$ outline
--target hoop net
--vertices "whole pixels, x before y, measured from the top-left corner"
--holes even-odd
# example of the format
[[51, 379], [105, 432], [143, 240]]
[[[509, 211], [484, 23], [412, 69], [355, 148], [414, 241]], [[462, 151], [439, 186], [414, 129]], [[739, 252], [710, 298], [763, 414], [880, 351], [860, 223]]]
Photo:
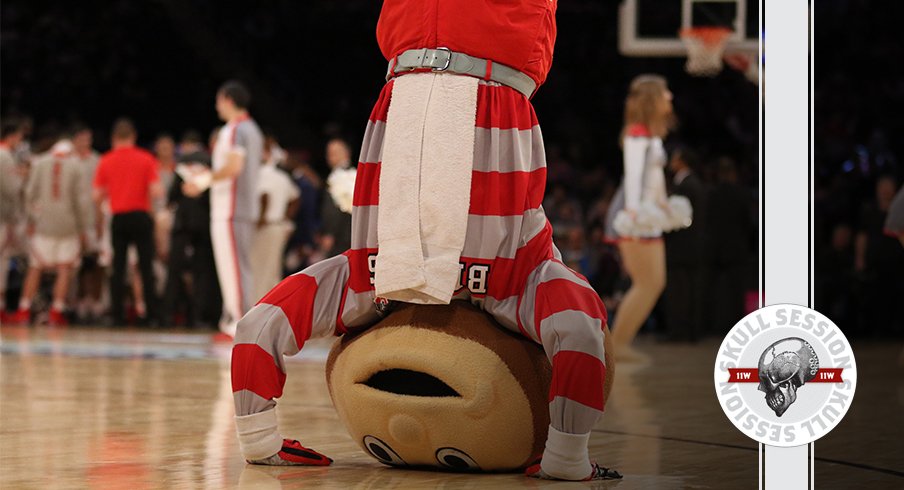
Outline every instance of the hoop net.
[[684, 29], [680, 32], [680, 37], [687, 47], [688, 59], [685, 68], [689, 74], [697, 76], [716, 76], [723, 68], [722, 56], [727, 39], [732, 32], [730, 29], [721, 27], [695, 27]]

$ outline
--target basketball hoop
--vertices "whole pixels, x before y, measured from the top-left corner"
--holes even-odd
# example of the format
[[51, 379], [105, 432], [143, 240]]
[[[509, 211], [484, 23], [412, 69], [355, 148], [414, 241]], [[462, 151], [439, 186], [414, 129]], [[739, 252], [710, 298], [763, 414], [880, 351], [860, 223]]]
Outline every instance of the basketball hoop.
[[751, 83], [759, 83], [759, 67], [757, 61], [757, 53], [735, 52], [733, 53], [726, 53], [723, 58], [725, 64], [737, 71], [743, 73]]
[[722, 55], [726, 43], [733, 30], [722, 27], [694, 27], [681, 30], [680, 36], [687, 49], [688, 59], [685, 68], [690, 75], [715, 77], [723, 68]]

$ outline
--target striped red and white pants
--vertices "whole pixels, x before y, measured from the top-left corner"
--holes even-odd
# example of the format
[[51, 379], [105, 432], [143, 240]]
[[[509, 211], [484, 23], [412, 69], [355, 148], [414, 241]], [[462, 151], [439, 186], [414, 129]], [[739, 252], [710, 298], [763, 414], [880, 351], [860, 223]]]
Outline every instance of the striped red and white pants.
[[[547, 174], [541, 131], [529, 100], [513, 89], [490, 82], [481, 82], [478, 91], [475, 146], [470, 206], [465, 244], [461, 257], [461, 285], [454, 299], [469, 300], [493, 316], [500, 324], [541, 344], [552, 363], [553, 377], [549, 397], [551, 424], [558, 431], [573, 434], [588, 434], [604, 410], [604, 383], [606, 375], [603, 338], [607, 314], [599, 297], [582, 276], [566, 267], [553, 243], [552, 229], [541, 207]], [[273, 408], [286, 382], [283, 355], [295, 355], [309, 338], [341, 334], [352, 328], [367, 327], [379, 320], [374, 304], [373, 271], [377, 253], [377, 220], [379, 180], [384, 130], [393, 84], [387, 83], [369, 119], [360, 155], [352, 216], [352, 248], [343, 254], [317, 264], [286, 279], [269, 292], [239, 323], [233, 354], [232, 379], [237, 417], [255, 414]]]
[[211, 219], [211, 240], [223, 304], [223, 310], [219, 324], [220, 331], [234, 337], [239, 320], [247, 313], [255, 300], [250, 255], [256, 225], [248, 221], [221, 219]]

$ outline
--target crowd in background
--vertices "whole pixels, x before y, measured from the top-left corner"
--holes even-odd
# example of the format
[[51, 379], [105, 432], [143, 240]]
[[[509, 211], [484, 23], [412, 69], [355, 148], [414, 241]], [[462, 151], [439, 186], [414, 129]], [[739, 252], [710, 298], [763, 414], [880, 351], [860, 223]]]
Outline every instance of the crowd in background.
[[[66, 313], [66, 320], [91, 325], [111, 323], [111, 298], [122, 297], [127, 323], [144, 323], [149, 317], [155, 325], [209, 327], [215, 325], [221, 309], [210, 241], [210, 206], [206, 195], [193, 199], [183, 194], [177, 167], [182, 163], [209, 163], [216, 130], [206, 143], [197, 131], [188, 130], [178, 140], [166, 133], [143, 139], [151, 151], [162, 188], [152, 199], [150, 210], [154, 223], [155, 252], [152, 281], [143, 281], [134, 251], [130, 252], [129, 271], [120, 291], [110, 294], [109, 283], [111, 256], [109, 215], [90, 216], [92, 237], [81, 242], [81, 258], [72, 277], [65, 304], [55, 306]], [[755, 196], [750, 186], [741, 184], [736, 162], [725, 154], [714, 161], [701, 161], [697, 152], [688, 147], [674, 147], [669, 176], [685, 179], [691, 173], [700, 185], [692, 200], [697, 208], [693, 227], [667, 238], [670, 266], [689, 266], [698, 271], [707, 293], [693, 300], [718, 307], [701, 307], [697, 337], [719, 331], [718, 326], [740, 316], [750, 307], [744, 297], [755, 293], [755, 259], [751, 254], [756, 238]], [[621, 268], [616, 247], [604, 241], [604, 220], [617, 182], [603, 173], [584, 173], [551, 146], [547, 197], [543, 204], [555, 231], [555, 240], [566, 264], [588, 277], [612, 313], [617, 312], [619, 300], [629, 284]], [[312, 152], [306, 149], [286, 151], [271, 133], [266, 136], [262, 160], [293, 185], [279, 208], [269, 212], [286, 218], [284, 224], [290, 232], [282, 253], [272, 254], [282, 276], [347, 250], [350, 244], [351, 216], [339, 206], [325, 189], [328, 175], [321, 176], [310, 162]], [[41, 140], [32, 138], [31, 121], [22, 120], [21, 138], [11, 150], [16, 160], [16, 171], [23, 184], [28, 182], [31, 163], [53, 155], [81, 169], [80, 192], [84, 197], [92, 195], [99, 156], [91, 129], [80, 124], [54, 135], [44, 128]], [[21, 202], [10, 236], [7, 258], [12, 264], [4, 298], [8, 311], [14, 311], [21, 298], [29, 257], [28, 206]], [[322, 156], [330, 173], [354, 167], [353, 151], [345, 140], [329, 139]], [[34, 300], [25, 304], [34, 314], [33, 323], [60, 322], [51, 316], [53, 295], [50, 278], [45, 278]], [[649, 328], [665, 334], [668, 321], [664, 306], [649, 320]], [[259, 193], [275, 192], [279, 180], [260, 179]], [[147, 307], [153, 303], [158, 314], [148, 317]], [[673, 289], [684, 289], [688, 285], [674, 281]], [[258, 299], [271, 285], [255, 293]], [[258, 232], [266, 225], [262, 216]], [[68, 144], [68, 153], [59, 153]]]
[[[32, 154], [48, 149], [75, 118], [82, 117], [95, 131], [94, 147], [107, 148], [109, 122], [122, 113], [136, 115], [141, 146], [155, 150], [163, 168], [168, 166], [166, 137], [160, 145], [153, 135], [214, 126], [211, 95], [222, 80], [237, 75], [258, 95], [252, 112], [271, 132], [268, 145], [289, 148], [279, 163], [300, 189], [298, 209], [284, 259], [284, 273], [292, 272], [343, 249], [344, 216], [324, 209], [328, 141], [338, 138], [347, 141], [354, 159], [364, 125], [386, 68], [370, 30], [379, 12], [379, 2], [277, 2], [268, 9], [216, 9], [211, 2], [147, 4], [123, 1], [91, 2], [79, 9], [39, 8], [24, 2], [3, 4], [2, 53], [7, 74], [1, 87], [5, 114], [33, 114], [37, 123], [30, 131]], [[624, 96], [628, 81], [639, 73], [656, 72], [668, 77], [680, 126], [666, 144], [671, 154], [684, 153], [700, 181], [702, 198], [691, 233], [702, 253], [691, 257], [706, 282], [704, 331], [724, 332], [729, 326], [724, 319], [755, 307], [757, 290], [758, 128], [758, 87], [730, 68], [712, 78], [694, 78], [684, 73], [682, 58], [625, 58], [616, 49], [618, 2], [579, 1], [559, 4], [556, 60], [548, 81], [533, 99], [547, 144], [549, 175], [545, 208], [556, 230], [556, 242], [568, 263], [588, 276], [614, 315], [626, 284], [615, 249], [602, 241], [602, 223], [610, 199], [622, 175], [618, 140]], [[818, 56], [815, 99], [815, 306], [837, 321], [850, 336], [904, 334], [904, 275], [900, 247], [883, 234], [880, 225], [891, 197], [901, 184], [904, 120], [904, 78], [892, 60], [901, 58], [903, 46], [893, 38], [897, 31], [884, 9], [903, 7], [872, 1], [831, 0], [816, 10]], [[667, 292], [646, 328], [668, 333]], [[685, 262], [682, 240], [667, 249], [669, 264]], [[15, 295], [23, 271], [13, 267], [8, 295]], [[190, 295], [170, 291], [162, 280], [160, 295], [182, 301]], [[183, 141], [171, 143], [177, 158], [187, 151]], [[184, 322], [184, 306], [174, 305], [173, 318]], [[330, 68], [323, 76], [310, 76], [311, 66]], [[159, 275], [166, 269], [168, 255], [156, 261]], [[301, 59], [294, 46], [330, 47], [306, 50]], [[337, 50], [345, 54], [343, 63], [332, 62]], [[851, 39], [869, 37], [871, 43], [851, 43]]]
[[[3, 244], [2, 263], [10, 268], [0, 271], [6, 281], [0, 283], [0, 301], [6, 322], [63, 325], [73, 322], [92, 325], [123, 321], [140, 324], [210, 327], [220, 318], [220, 295], [210, 237], [210, 206], [208, 192], [194, 198], [184, 194], [179, 165], [209, 165], [217, 131], [205, 142], [198, 131], [188, 130], [178, 140], [164, 132], [150, 141], [149, 153], [137, 148], [128, 157], [129, 172], [141, 172], [141, 159], [147, 154], [154, 167], [154, 177], [148, 179], [148, 212], [153, 222], [153, 263], [147, 278], [139, 267], [142, 239], [135, 241], [127, 252], [127, 276], [111, 286], [109, 278], [116, 251], [111, 238], [111, 222], [118, 211], [111, 208], [109, 196], [98, 198], [98, 188], [105, 183], [98, 170], [101, 156], [93, 147], [93, 131], [80, 123], [37, 142], [31, 139], [31, 120], [6, 117], [4, 121], [0, 156], [3, 160]], [[263, 238], [254, 243], [276, 244], [277, 250], [251, 251], [252, 268], [260, 280], [254, 294], [257, 300], [284, 276], [350, 248], [351, 216], [338, 208], [330, 194], [323, 191], [323, 182], [304, 159], [283, 149], [271, 134], [265, 138], [263, 160], [258, 181], [257, 198], [266, 202], [256, 223], [256, 234]], [[333, 171], [353, 168], [351, 150], [344, 140], [334, 139], [327, 144], [325, 155]], [[73, 260], [57, 260], [59, 245], [37, 246], [44, 237], [73, 237], [79, 256]], [[124, 124], [127, 141], [135, 140], [134, 127], [128, 120], [118, 120], [112, 130], [114, 151]], [[28, 275], [36, 274], [40, 281], [29, 287]], [[42, 175], [45, 161], [51, 165], [51, 175]], [[55, 256], [45, 264], [39, 251]], [[48, 181], [46, 196], [36, 190]], [[74, 175], [70, 190], [65, 176], [59, 174]], [[59, 210], [47, 209], [59, 200]]]
[[904, 44], [897, 41], [903, 4], [872, 1], [833, 0], [821, 3], [815, 11], [817, 25], [814, 106], [815, 173], [814, 186], [814, 279], [815, 307], [829, 316], [850, 335], [879, 337], [904, 333], [904, 251], [897, 239], [884, 233], [883, 225], [893, 198], [904, 180], [904, 122], [904, 74], [898, 64], [889, 61], [904, 58]]

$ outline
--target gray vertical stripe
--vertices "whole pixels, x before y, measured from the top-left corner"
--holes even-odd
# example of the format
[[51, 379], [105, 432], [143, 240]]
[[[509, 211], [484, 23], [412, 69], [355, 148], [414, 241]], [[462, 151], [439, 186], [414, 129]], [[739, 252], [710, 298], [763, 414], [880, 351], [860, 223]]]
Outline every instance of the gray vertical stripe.
[[385, 121], [368, 121], [360, 153], [359, 162], [368, 163], [378, 163], [382, 161], [382, 153], [385, 130]]
[[240, 313], [243, 314], [248, 311], [253, 306], [255, 302], [253, 274], [251, 266], [250, 255], [253, 238], [256, 232], [256, 224], [251, 221], [244, 221], [234, 220], [231, 224], [234, 236], [235, 244], [236, 262], [238, 266], [237, 272], [239, 276], [241, 297]]

